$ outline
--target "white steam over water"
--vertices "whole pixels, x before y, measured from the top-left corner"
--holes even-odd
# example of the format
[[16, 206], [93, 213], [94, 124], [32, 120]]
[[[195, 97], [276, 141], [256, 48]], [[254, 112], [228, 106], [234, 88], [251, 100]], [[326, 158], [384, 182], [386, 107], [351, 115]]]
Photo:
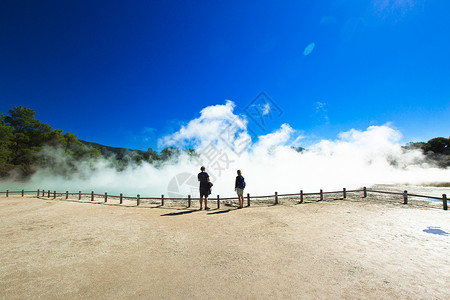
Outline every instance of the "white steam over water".
[[78, 191], [115, 194], [123, 193], [127, 195], [156, 196], [163, 194], [170, 197], [185, 196], [190, 194], [196, 198], [198, 191], [198, 185], [196, 177], [201, 165], [205, 166], [214, 184], [213, 195], [234, 196], [234, 182], [237, 169], [241, 169], [247, 183], [246, 192], [255, 195], [273, 194], [276, 190], [280, 193], [298, 193], [301, 188], [306, 192], [315, 192], [323, 188], [325, 191], [356, 188], [376, 184], [388, 184], [403, 183], [418, 184], [449, 181], [450, 169], [439, 169], [425, 163], [424, 158], [419, 150], [404, 152], [400, 144], [401, 133], [387, 126], [372, 126], [363, 131], [353, 129], [339, 134], [335, 140], [323, 140], [309, 147], [307, 151], [299, 152], [291, 147], [298, 144], [303, 137], [288, 124], [283, 124], [278, 130], [264, 135], [252, 136], [247, 126], [247, 119], [234, 113], [234, 102], [228, 101], [223, 105], [208, 106], [202, 110], [199, 117], [194, 119], [174, 133], [159, 140], [159, 146], [194, 147], [201, 156], [197, 159], [185, 154], [159, 168], [147, 163], [137, 166], [130, 166], [121, 173], [109, 167], [106, 161], [97, 161], [95, 171], [79, 174], [73, 174], [69, 179], [54, 175], [48, 170], [40, 170], [27, 183], [11, 182], [0, 183], [1, 189], [41, 189], [63, 191]]

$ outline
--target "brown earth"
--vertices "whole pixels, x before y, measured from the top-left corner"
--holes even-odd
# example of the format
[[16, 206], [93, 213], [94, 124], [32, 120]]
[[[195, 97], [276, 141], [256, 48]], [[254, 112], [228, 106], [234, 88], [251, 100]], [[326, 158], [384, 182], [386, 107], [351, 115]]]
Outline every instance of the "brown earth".
[[219, 210], [199, 211], [182, 208], [155, 208], [72, 201], [0, 196], [0, 299], [60, 299], [65, 298], [132, 299], [266, 299], [271, 298], [344, 299], [448, 299], [450, 292], [450, 235], [450, 211], [443, 211], [439, 206], [403, 205], [398, 200], [385, 202], [380, 197], [370, 196], [364, 199], [356, 197], [344, 200], [331, 199], [319, 202], [252, 207], [238, 210], [233, 207], [224, 207]]

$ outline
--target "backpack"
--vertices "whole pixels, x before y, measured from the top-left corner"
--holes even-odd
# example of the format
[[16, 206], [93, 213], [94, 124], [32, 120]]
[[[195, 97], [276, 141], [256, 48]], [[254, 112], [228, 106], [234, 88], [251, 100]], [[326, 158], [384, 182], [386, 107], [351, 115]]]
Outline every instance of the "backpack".
[[246, 184], [243, 176], [240, 176], [238, 182], [238, 188], [243, 189], [245, 188]]
[[212, 182], [208, 182], [208, 186], [209, 190], [208, 189], [208, 194], [211, 194], [212, 191], [211, 191], [213, 184]]

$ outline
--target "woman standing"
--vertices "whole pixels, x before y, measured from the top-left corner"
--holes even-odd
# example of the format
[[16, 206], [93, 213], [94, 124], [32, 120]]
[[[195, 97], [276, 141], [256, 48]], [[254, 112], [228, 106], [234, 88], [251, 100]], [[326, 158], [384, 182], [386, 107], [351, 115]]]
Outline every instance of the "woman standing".
[[237, 170], [237, 175], [235, 183], [235, 190], [238, 196], [239, 202], [239, 209], [243, 208], [244, 200], [243, 194], [246, 184], [243, 176], [241, 170]]

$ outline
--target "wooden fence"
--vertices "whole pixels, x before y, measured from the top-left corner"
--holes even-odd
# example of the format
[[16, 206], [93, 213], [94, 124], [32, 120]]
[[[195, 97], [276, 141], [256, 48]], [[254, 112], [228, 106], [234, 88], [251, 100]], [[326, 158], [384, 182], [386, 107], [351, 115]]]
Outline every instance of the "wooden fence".
[[[104, 194], [95, 194], [93, 190], [89, 193], [82, 193], [82, 191], [75, 193], [67, 191], [62, 193], [54, 191], [37, 189], [36, 191], [27, 191], [23, 190], [19, 191], [11, 191], [7, 190], [3, 192], [0, 191], [0, 195], [5, 193], [6, 197], [15, 194], [19, 194], [23, 197], [27, 194], [34, 194], [38, 197], [52, 198], [61, 197], [69, 200], [69, 196], [74, 196], [81, 200], [83, 196], [90, 196], [90, 201], [94, 201], [95, 197], [102, 197], [104, 202], [108, 202], [108, 197], [113, 198], [118, 198], [121, 205], [124, 200], [129, 200], [136, 201], [136, 205], [139, 206], [143, 200], [159, 201], [161, 206], [165, 206], [165, 200], [172, 201], [187, 201], [187, 207], [190, 208], [193, 201], [199, 201], [201, 198], [193, 198], [189, 195], [185, 198], [168, 198], [163, 195], [160, 197], [141, 197], [139, 194], [135, 197], [125, 196], [121, 193], [120, 195], [109, 195], [105, 192]], [[256, 196], [251, 196], [247, 192], [247, 206], [251, 205], [251, 199], [274, 198], [274, 205], [279, 204], [279, 197], [298, 197], [298, 203], [303, 203], [305, 196], [318, 196], [320, 201], [324, 199], [324, 194], [342, 194], [343, 199], [347, 198], [347, 193], [362, 193], [362, 197], [367, 197], [368, 192], [395, 195], [401, 195], [403, 198], [403, 204], [408, 204], [408, 197], [419, 197], [438, 200], [442, 200], [442, 204], [443, 210], [448, 210], [447, 199], [447, 195], [443, 193], [441, 198], [433, 196], [413, 194], [409, 194], [406, 190], [402, 193], [398, 192], [381, 191], [364, 188], [363, 189], [357, 190], [347, 190], [344, 187], [342, 191], [338, 191], [324, 192], [321, 188], [318, 193], [305, 193], [301, 189], [299, 193], [287, 194], [279, 194], [275, 191], [274, 195]], [[216, 200], [211, 197], [209, 199], [217, 202], [217, 208], [220, 208], [221, 201], [238, 200], [237, 197], [220, 198], [218, 194]]]

